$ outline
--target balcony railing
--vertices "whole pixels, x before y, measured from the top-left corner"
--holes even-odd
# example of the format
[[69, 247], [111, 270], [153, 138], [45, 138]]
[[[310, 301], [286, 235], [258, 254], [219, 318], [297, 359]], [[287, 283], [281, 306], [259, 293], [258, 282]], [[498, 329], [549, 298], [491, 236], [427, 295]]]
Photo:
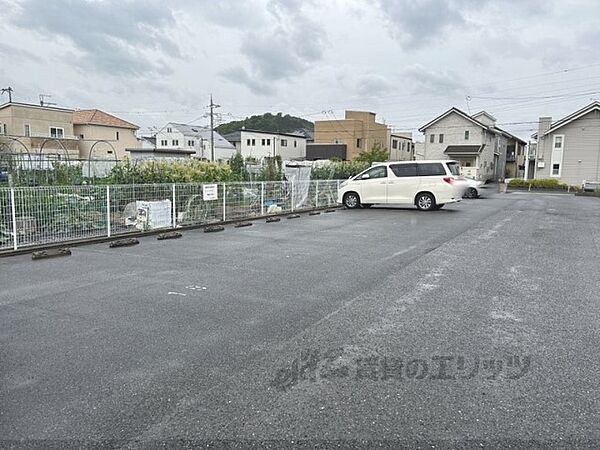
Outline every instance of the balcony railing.
[[34, 138], [51, 139], [72, 140], [76, 140], [80, 139], [76, 136], [72, 135], [50, 135], [49, 133], [43, 134], [45, 133], [32, 133], [28, 136], [24, 136]]

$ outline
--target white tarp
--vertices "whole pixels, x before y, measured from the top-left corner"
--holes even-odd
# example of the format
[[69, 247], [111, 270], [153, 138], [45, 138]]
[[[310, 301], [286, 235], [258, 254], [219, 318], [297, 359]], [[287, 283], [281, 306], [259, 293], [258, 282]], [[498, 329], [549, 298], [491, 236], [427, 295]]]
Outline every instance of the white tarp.
[[312, 164], [309, 162], [288, 162], [284, 162], [283, 170], [286, 180], [291, 181], [294, 185], [294, 208], [300, 208], [304, 206], [309, 193]]
[[136, 205], [137, 215], [135, 219], [135, 227], [139, 230], [149, 230], [168, 227], [172, 226], [172, 208], [171, 201], [167, 199], [168, 200], [152, 201], [136, 201]]

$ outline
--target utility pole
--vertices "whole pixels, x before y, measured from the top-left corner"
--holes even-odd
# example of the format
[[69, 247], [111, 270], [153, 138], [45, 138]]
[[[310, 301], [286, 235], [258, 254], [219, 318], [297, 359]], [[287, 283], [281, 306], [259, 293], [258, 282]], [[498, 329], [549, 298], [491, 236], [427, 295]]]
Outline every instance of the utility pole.
[[214, 146], [214, 109], [219, 107], [221, 106], [213, 103], [212, 93], [210, 96], [210, 124], [211, 132], [210, 136], [211, 152], [211, 161], [213, 162], [215, 161]]
[[6, 93], [8, 93], [9, 99], [9, 103], [12, 103], [12, 94], [13, 90], [12, 87], [8, 86], [10, 87], [0, 89], [0, 95]]

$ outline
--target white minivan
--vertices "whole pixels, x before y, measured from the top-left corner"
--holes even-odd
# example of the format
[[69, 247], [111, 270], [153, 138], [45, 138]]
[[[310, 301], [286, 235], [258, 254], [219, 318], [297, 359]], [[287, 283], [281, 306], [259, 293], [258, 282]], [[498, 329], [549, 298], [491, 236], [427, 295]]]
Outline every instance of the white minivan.
[[338, 193], [338, 202], [351, 209], [361, 207], [369, 207], [375, 204], [407, 204], [414, 205], [420, 210], [438, 210], [446, 204], [460, 201], [467, 187], [465, 180], [460, 174], [460, 167], [458, 161], [448, 160], [425, 160], [423, 161], [410, 161], [378, 163], [341, 184]]

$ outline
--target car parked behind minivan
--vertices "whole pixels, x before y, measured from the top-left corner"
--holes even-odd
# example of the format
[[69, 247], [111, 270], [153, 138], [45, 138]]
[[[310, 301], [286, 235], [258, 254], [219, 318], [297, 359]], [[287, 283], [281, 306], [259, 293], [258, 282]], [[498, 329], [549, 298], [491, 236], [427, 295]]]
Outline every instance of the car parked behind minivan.
[[340, 185], [337, 201], [350, 209], [362, 207], [369, 207], [375, 204], [396, 204], [415, 205], [418, 209], [423, 211], [440, 209], [447, 203], [459, 202], [468, 186], [460, 173], [460, 167], [458, 161], [446, 160], [434, 161], [411, 161], [379, 163], [351, 178]]

